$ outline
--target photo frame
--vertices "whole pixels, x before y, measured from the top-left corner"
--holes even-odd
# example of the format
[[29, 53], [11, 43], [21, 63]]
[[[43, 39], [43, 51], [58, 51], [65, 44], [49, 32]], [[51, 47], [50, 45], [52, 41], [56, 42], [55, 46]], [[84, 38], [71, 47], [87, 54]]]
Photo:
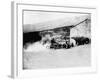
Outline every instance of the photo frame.
[[[95, 43], [95, 34], [94, 32], [96, 24], [96, 8], [79, 7], [67, 6], [47, 5], [34, 4], [20, 3], [16, 2], [12, 2], [11, 7], [11, 13], [12, 19], [11, 23], [12, 27], [12, 50], [11, 59], [12, 57], [11, 64], [11, 75], [13, 78], [24, 77], [46, 76], [57, 75], [63, 75], [77, 73], [85, 73], [96, 72], [96, 62]], [[48, 51], [45, 51], [40, 44], [41, 40], [38, 45], [41, 46], [37, 48], [33, 47], [28, 47], [31, 44], [26, 44], [26, 43], [28, 39], [32, 39], [31, 41], [37, 37], [34, 37], [32, 33], [33, 38], [30, 38], [29, 32], [36, 32], [37, 31], [44, 36], [43, 34], [51, 33], [55, 33], [53, 35], [59, 36], [58, 33], [61, 34], [65, 35], [66, 34], [68, 39], [66, 40], [70, 40], [69, 42], [71, 43], [71, 38], [68, 38], [69, 37], [72, 35], [70, 34], [76, 31], [76, 33], [72, 34], [73, 35], [77, 33], [78, 32], [78, 37], [79, 36], [82, 35], [82, 36], [78, 42], [75, 36], [74, 41], [71, 47], [74, 46], [78, 46], [78, 50], [77, 47], [73, 48], [70, 48], [73, 50], [67, 49], [66, 50], [67, 50], [69, 54], [66, 54], [62, 51], [64, 50], [65, 51], [65, 49], [61, 47], [56, 47], [56, 51], [55, 48], [54, 46], [52, 51], [52, 53], [48, 53]], [[85, 33], [86, 36], [91, 36], [91, 44], [89, 44], [89, 46], [91, 45], [91, 47], [82, 48], [82, 50], [81, 52], [81, 50], [78, 45], [84, 45], [89, 43], [89, 38], [87, 43], [87, 38], [82, 37], [84, 37], [84, 31], [88, 30]], [[80, 28], [75, 29], [71, 30], [70, 29], [84, 22], [85, 21], [86, 21], [84, 25], [83, 23], [81, 26], [85, 26], [84, 30], [82, 27], [81, 29], [83, 31], [83, 32], [79, 31], [79, 33], [78, 30], [80, 30]], [[35, 51], [35, 55], [25, 52], [24, 51]], [[39, 53], [36, 52], [39, 51], [40, 51], [40, 56], [38, 55], [39, 57], [35, 56]], [[44, 50], [45, 54], [43, 55], [41, 55], [43, 52], [40, 50]], [[90, 28], [86, 28], [87, 26], [86, 24], [89, 24]], [[65, 28], [66, 26], [70, 26], [70, 28]], [[65, 33], [61, 30], [67, 30]], [[25, 38], [27, 34], [29, 38]], [[25, 44], [24, 46], [24, 41], [26, 41]], [[80, 40], [82, 40], [82, 44], [80, 41]], [[36, 36], [38, 35], [34, 33], [35, 35]], [[86, 50], [86, 52], [83, 50], [84, 49]], [[75, 55], [73, 52], [75, 52], [76, 51]], [[32, 42], [30, 43], [32, 44], [34, 43]], [[67, 47], [68, 49], [68, 45], [67, 43]], [[28, 48], [28, 50], [26, 48], [27, 46]], [[56, 31], [57, 33], [53, 32]], [[82, 51], [83, 51], [83, 53], [81, 53]], [[86, 55], [83, 54], [87, 53], [86, 54]], [[56, 55], [60, 54], [59, 55], [59, 56]], [[76, 61], [76, 62], [73, 61], [77, 60]], [[85, 42], [83, 41], [86, 40]], [[50, 47], [51, 43], [49, 46]], [[60, 50], [57, 49], [59, 48]], [[89, 22], [90, 20], [90, 24]], [[66, 33], [67, 31], [67, 35]], [[37, 62], [38, 60], [38, 64]]]

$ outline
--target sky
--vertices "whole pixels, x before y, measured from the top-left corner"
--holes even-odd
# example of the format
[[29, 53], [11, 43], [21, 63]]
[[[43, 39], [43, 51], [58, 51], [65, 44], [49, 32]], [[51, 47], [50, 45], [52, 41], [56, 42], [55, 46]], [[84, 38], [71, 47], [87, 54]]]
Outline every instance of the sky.
[[87, 14], [73, 13], [65, 13], [51, 12], [47, 12], [33, 11], [24, 11], [24, 16], [23, 14], [24, 20], [24, 24], [35, 24], [45, 22], [59, 19], [68, 18], [68, 19], [73, 18], [77, 16], [80, 16], [87, 15]]

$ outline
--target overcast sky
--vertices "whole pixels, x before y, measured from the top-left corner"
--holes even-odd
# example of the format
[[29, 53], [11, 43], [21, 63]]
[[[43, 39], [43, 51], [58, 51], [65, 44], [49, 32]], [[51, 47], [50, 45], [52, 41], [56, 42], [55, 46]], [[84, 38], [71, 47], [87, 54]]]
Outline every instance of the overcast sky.
[[24, 24], [33, 24], [45, 22], [59, 19], [68, 18], [70, 21], [70, 18], [75, 18], [76, 16], [80, 17], [79, 16], [87, 15], [87, 14], [73, 13], [64, 13], [50, 12], [46, 12], [32, 11], [24, 11], [24, 16], [23, 14], [24, 20]]

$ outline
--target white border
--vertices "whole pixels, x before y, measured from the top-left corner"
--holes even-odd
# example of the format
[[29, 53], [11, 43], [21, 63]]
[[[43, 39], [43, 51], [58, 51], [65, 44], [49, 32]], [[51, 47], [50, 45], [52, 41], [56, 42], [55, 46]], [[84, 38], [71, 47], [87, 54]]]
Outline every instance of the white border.
[[[12, 7], [13, 5], [13, 10], [12, 8], [13, 12], [12, 13], [14, 17], [13, 18], [12, 22], [13, 22], [12, 26], [14, 26], [13, 33], [12, 38], [13, 36], [13, 42], [14, 40], [13, 45], [14, 43], [13, 48], [14, 46], [12, 53], [12, 61], [13, 59], [12, 64], [13, 64], [12, 67], [12, 77], [16, 78], [17, 77], [33, 77], [37, 76], [38, 77], [42, 76], [57, 75], [62, 75], [76, 73], [81, 73], [92, 72], [96, 72], [96, 56], [95, 49], [96, 51], [95, 47], [96, 49], [95, 45], [96, 47], [95, 42], [95, 32], [96, 28], [95, 30], [96, 22], [96, 9], [94, 8], [77, 7], [56, 6], [52, 5], [54, 6], [50, 5], [52, 6], [48, 5], [50, 6], [44, 5], [36, 5], [21, 3], [17, 3], [13, 2], [12, 5], [13, 3]], [[82, 67], [68, 68], [52, 69], [32, 70], [23, 70], [22, 67], [23, 63], [22, 65], [22, 22], [23, 24], [22, 19], [22, 11], [24, 10], [38, 10], [53, 11], [68, 12], [76, 12], [87, 13], [91, 13], [91, 26], [92, 34], [91, 32], [92, 38], [92, 42], [91, 46], [92, 48], [91, 53], [92, 51], [91, 56], [91, 67]]]

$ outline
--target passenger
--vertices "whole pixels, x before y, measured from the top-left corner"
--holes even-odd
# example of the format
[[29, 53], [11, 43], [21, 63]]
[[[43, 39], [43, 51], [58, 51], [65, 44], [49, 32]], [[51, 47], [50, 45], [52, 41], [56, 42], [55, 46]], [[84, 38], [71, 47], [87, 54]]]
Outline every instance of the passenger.
[[76, 41], [74, 39], [70, 39], [70, 43], [71, 47], [77, 46], [76, 45]]

